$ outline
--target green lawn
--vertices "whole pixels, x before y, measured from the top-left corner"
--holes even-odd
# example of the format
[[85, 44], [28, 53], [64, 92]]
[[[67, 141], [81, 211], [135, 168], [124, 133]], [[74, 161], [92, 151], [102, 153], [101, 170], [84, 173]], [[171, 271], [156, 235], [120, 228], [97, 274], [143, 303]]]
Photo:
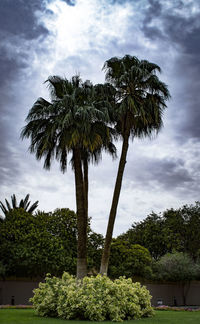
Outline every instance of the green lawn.
[[[0, 324], [39, 324], [37, 323], [45, 324], [77, 324], [81, 322], [79, 321], [69, 321], [57, 319], [49, 318], [37, 317], [32, 309], [0, 309]], [[147, 318], [135, 321], [123, 322], [125, 323], [134, 324], [138, 323], [139, 324], [196, 324], [200, 323], [200, 312], [195, 312], [173, 311], [156, 311], [155, 317], [151, 318]], [[83, 324], [89, 324], [93, 323], [98, 324], [96, 322], [82, 321]], [[103, 322], [105, 324], [111, 323], [113, 322]]]

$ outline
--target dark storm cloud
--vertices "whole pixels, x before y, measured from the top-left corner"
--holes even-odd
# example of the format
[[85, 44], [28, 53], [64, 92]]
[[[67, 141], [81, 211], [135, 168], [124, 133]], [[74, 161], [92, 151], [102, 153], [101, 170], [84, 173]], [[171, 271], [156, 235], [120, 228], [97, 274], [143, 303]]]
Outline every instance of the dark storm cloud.
[[[0, 47], [1, 51], [0, 58], [1, 62], [0, 70], [1, 68], [0, 79], [4, 80], [9, 79], [15, 77], [15, 73], [20, 70], [26, 66], [24, 55], [20, 51], [20, 47], [23, 46], [23, 42], [28, 40], [30, 41], [39, 37], [43, 36], [43, 37], [47, 36], [48, 32], [38, 21], [36, 14], [37, 11], [43, 11], [45, 12], [44, 1], [38, 0], [29, 1], [25, 0], [18, 1], [14, 0], [0, 0], [0, 40], [1, 38]], [[10, 47], [15, 45], [15, 51], [17, 52], [10, 53]]]
[[[17, 162], [16, 156], [13, 147], [19, 147], [19, 131], [18, 126], [20, 115], [21, 114], [16, 112], [16, 103], [19, 99], [16, 94], [20, 77], [26, 73], [26, 69], [30, 64], [29, 51], [38, 51], [38, 48], [33, 48], [32, 42], [40, 38], [40, 45], [49, 34], [49, 31], [41, 24], [38, 18], [39, 15], [50, 15], [53, 13], [46, 9], [45, 0], [19, 0], [0, 0], [0, 85], [1, 83], [0, 92], [1, 99], [0, 104], [0, 136], [1, 140], [0, 145], [0, 172], [1, 184], [8, 184], [18, 178], [19, 174], [23, 172]], [[67, 1], [63, 0], [69, 5], [73, 5], [76, 3], [71, 0]], [[54, 0], [48, 0], [48, 2], [52, 2]]]
[[[147, 159], [143, 158], [139, 158], [138, 161], [128, 163], [127, 168], [127, 175], [129, 179], [133, 180], [134, 184], [136, 182], [138, 186], [145, 188], [152, 188], [158, 186], [163, 189], [168, 190], [176, 190], [185, 186], [189, 186], [193, 187], [193, 183], [195, 183], [196, 179], [188, 170], [185, 165], [182, 159], [172, 160], [174, 159], [157, 159], [149, 158]], [[142, 172], [138, 172], [139, 169]]]
[[149, 161], [149, 169], [146, 169], [149, 171], [150, 175], [151, 181], [156, 180], [161, 186], [167, 190], [172, 189], [182, 188], [184, 185], [192, 182], [196, 180], [192, 176], [184, 165], [184, 161], [180, 159], [175, 161], [167, 160]]
[[23, 0], [19, 1], [13, 0], [0, 0], [0, 40], [0, 82], [1, 86], [0, 91], [1, 98], [0, 105], [0, 136], [1, 140], [0, 145], [0, 170], [1, 186], [5, 183], [8, 184], [13, 181], [14, 181], [15, 177], [19, 177], [19, 168], [13, 148], [18, 140], [18, 136], [16, 136], [15, 128], [18, 121], [18, 114], [16, 114], [16, 104], [17, 96], [13, 94], [12, 86], [14, 86], [17, 92], [17, 83], [15, 87], [15, 83], [19, 76], [23, 74], [24, 70], [27, 66], [27, 54], [22, 50], [24, 42], [28, 42], [38, 38], [47, 36], [48, 32], [38, 21], [35, 12], [45, 10], [44, 2], [39, 0], [31, 1]]
[[[200, 47], [199, 37], [200, 27], [200, 12], [192, 12], [192, 3], [188, 3], [181, 1], [174, 1], [170, 3], [174, 5], [167, 9], [165, 5], [165, 1], [149, 0], [150, 5], [148, 9], [145, 14], [143, 22], [143, 30], [145, 34], [149, 38], [154, 39], [159, 38], [162, 40], [168, 40], [174, 42], [174, 45], [181, 45], [183, 52], [192, 55], [199, 55]], [[155, 27], [155, 20], [160, 21]], [[182, 14], [184, 10], [187, 14]], [[196, 1], [197, 6], [199, 1]]]
[[[12, 79], [18, 71], [26, 67], [26, 58], [24, 58], [24, 54], [20, 52], [20, 46], [24, 47], [23, 46], [23, 41], [30, 41], [36, 39], [40, 37], [46, 37], [50, 32], [38, 21], [37, 13], [41, 13], [44, 15], [49, 15], [53, 13], [46, 9], [45, 3], [46, 1], [42, 0], [31, 0], [33, 1], [22, 0], [18, 1], [14, 0], [0, 0], [0, 40], [1, 38], [0, 47], [1, 50], [0, 55], [0, 67], [1, 71], [0, 76], [0, 80]], [[13, 45], [13, 42], [16, 46], [16, 53], [10, 53], [10, 48], [7, 44]], [[74, 5], [76, 1], [70, 0], [60, 0], [65, 2], [69, 5]], [[46, 0], [49, 2], [53, 2], [53, 0]]]
[[26, 39], [33, 39], [39, 37], [40, 35], [44, 35], [49, 32], [42, 26], [38, 24], [35, 14], [36, 10], [43, 10], [45, 9], [44, 5], [44, 1], [38, 0], [29, 1], [25, 0], [18, 1], [14, 0], [0, 0], [0, 23], [1, 33], [11, 34], [20, 36]]
[[19, 176], [19, 169], [17, 164], [16, 161], [14, 163], [14, 154], [13, 154], [11, 149], [10, 148], [10, 143], [12, 142], [12, 138], [9, 133], [7, 129], [7, 125], [5, 125], [5, 123], [1, 121], [0, 125], [1, 129], [1, 133], [4, 137], [1, 137], [0, 146], [0, 172], [1, 186], [13, 184], [14, 179]]
[[[14, 80], [20, 70], [26, 67], [26, 64], [24, 60], [17, 60], [16, 57], [8, 55], [7, 50], [3, 47], [0, 46], [0, 75], [1, 87], [5, 84], [7, 80]], [[1, 92], [1, 88], [0, 90]]]
[[200, 115], [200, 97], [199, 93], [200, 83], [199, 79], [200, 69], [200, 3], [197, 1], [190, 2], [177, 0], [177, 1], [170, 2], [170, 7], [167, 6], [165, 1], [149, 0], [149, 7], [146, 11], [143, 21], [142, 29], [146, 37], [154, 41], [165, 43], [166, 50], [170, 47], [175, 49], [178, 53], [178, 57], [174, 65], [174, 75], [178, 87], [182, 89], [175, 94], [180, 97], [178, 106], [175, 98], [176, 105], [174, 109], [179, 110], [179, 123], [175, 122], [176, 130], [178, 135], [177, 138], [185, 142], [190, 139], [200, 139], [200, 129], [199, 125]]

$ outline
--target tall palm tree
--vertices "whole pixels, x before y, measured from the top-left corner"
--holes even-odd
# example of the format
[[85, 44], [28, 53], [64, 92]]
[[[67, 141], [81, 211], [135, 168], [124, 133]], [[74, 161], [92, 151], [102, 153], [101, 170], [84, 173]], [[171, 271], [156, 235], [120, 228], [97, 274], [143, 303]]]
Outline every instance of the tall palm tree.
[[82, 279], [87, 273], [87, 256], [86, 252], [87, 234], [87, 202], [88, 180], [88, 166], [89, 156], [94, 157], [102, 147], [108, 147], [112, 141], [112, 129], [105, 124], [109, 121], [108, 110], [106, 106], [108, 103], [101, 94], [101, 86], [98, 85], [94, 86], [88, 81], [83, 83], [79, 76], [75, 76], [70, 80], [65, 79], [58, 76], [52, 76], [47, 79], [52, 101], [49, 102], [42, 98], [38, 99], [30, 110], [26, 120], [27, 124], [23, 129], [21, 134], [22, 138], [31, 138], [31, 143], [29, 148], [31, 153], [35, 153], [37, 159], [44, 158], [44, 168], [49, 169], [54, 157], [60, 162], [61, 170], [65, 173], [67, 166], [67, 157], [71, 152], [75, 179], [77, 217], [78, 235], [77, 258], [77, 277]]
[[106, 61], [103, 68], [106, 72], [106, 80], [112, 84], [116, 89], [117, 93], [116, 97], [117, 99], [114, 112], [113, 113], [113, 118], [116, 122], [116, 128], [123, 142], [121, 154], [111, 207], [109, 217], [105, 241], [102, 257], [100, 271], [101, 274], [107, 274], [113, 230], [122, 183], [123, 174], [126, 162], [126, 158], [129, 144], [129, 138], [142, 137], [151, 137], [153, 133], [158, 133], [162, 125], [162, 116], [163, 112], [166, 107], [166, 100], [169, 100], [170, 95], [166, 85], [160, 81], [156, 74], [157, 71], [162, 72], [159, 66], [146, 60], [140, 60], [136, 57], [127, 55], [122, 58], [114, 57]]
[[4, 203], [0, 202], [0, 207], [3, 212], [5, 216], [7, 216], [9, 212], [13, 209], [23, 208], [26, 211], [31, 214], [32, 214], [34, 210], [38, 207], [38, 201], [37, 201], [31, 205], [30, 206], [31, 202], [29, 200], [30, 195], [28, 193], [24, 199], [21, 199], [19, 205], [17, 204], [17, 200], [15, 195], [14, 193], [11, 197], [11, 204], [9, 203], [7, 199], [5, 199], [6, 204], [2, 204]]

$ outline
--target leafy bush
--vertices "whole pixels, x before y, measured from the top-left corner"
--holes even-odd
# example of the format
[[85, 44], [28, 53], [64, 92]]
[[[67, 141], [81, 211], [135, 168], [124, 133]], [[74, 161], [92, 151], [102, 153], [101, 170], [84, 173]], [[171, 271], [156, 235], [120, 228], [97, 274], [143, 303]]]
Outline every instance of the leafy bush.
[[131, 244], [125, 240], [119, 239], [113, 239], [111, 246], [111, 253], [108, 272], [111, 278], [117, 278], [120, 276], [124, 275], [127, 277], [132, 277], [136, 275], [143, 277], [151, 277], [151, 257], [150, 253], [147, 249], [142, 246], [138, 244]]
[[188, 254], [180, 252], [173, 251], [173, 253], [168, 253], [163, 256], [162, 256], [160, 260], [153, 264], [154, 278], [162, 280], [168, 280], [177, 282], [178, 281], [184, 283], [188, 282], [192, 280], [198, 280], [200, 277], [200, 265], [194, 262], [192, 259]]
[[55, 277], [51, 278], [48, 276], [45, 283], [40, 283], [39, 288], [34, 290], [34, 296], [31, 300], [38, 315], [43, 316], [59, 317], [65, 319], [82, 319], [96, 321], [110, 320], [115, 321], [122, 321], [125, 319], [139, 319], [137, 318], [152, 316], [153, 312], [150, 302], [151, 297], [148, 290], [140, 285], [140, 283], [133, 283], [131, 279], [125, 279], [125, 277], [121, 277], [112, 282], [107, 276], [86, 277], [81, 281], [72, 276], [67, 273], [64, 273], [61, 279]]

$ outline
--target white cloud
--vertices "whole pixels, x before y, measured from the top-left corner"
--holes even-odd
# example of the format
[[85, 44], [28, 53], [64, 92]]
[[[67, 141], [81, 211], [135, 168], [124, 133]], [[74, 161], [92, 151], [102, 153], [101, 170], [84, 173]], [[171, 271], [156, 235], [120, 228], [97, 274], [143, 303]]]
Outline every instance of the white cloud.
[[[98, 82], [103, 81], [104, 76], [101, 72], [102, 65], [107, 58], [112, 55], [121, 55], [120, 51], [114, 54], [114, 49], [119, 41], [123, 45], [127, 36], [127, 29], [129, 24], [129, 20], [133, 13], [131, 4], [127, 3], [122, 5], [120, 4], [111, 5], [108, 1], [88, 0], [79, 0], [75, 6], [68, 6], [65, 2], [59, 1], [53, 1], [47, 7], [54, 13], [53, 17], [47, 16], [41, 17], [44, 26], [52, 32], [53, 39], [49, 51], [50, 58], [48, 62], [48, 66], [50, 73], [64, 74], [68, 77], [80, 72], [83, 78], [91, 78], [93, 82]], [[121, 52], [123, 52], [122, 47]]]

